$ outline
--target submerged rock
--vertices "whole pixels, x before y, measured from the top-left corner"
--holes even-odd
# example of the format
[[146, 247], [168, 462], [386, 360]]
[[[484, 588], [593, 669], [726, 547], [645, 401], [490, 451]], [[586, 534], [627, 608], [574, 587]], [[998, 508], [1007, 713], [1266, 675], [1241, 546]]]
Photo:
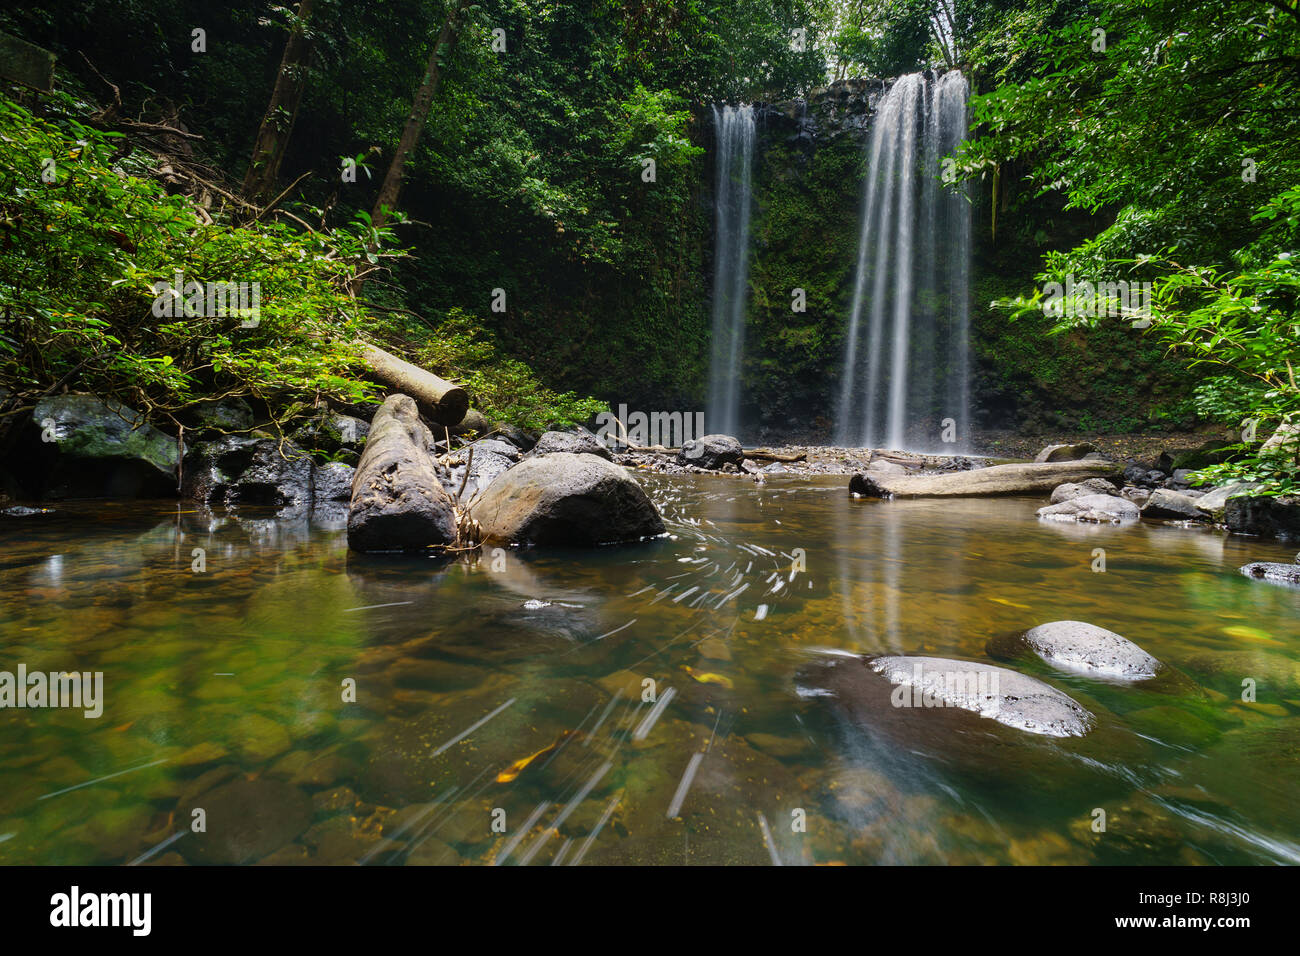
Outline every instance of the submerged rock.
[[596, 455], [607, 460], [612, 459], [612, 454], [606, 445], [596, 435], [585, 429], [572, 432], [552, 431], [545, 432], [537, 441], [532, 450], [533, 455], [540, 456], [558, 453], [585, 454]]
[[455, 543], [458, 525], [452, 500], [443, 487], [442, 479], [431, 453], [434, 438], [421, 420], [415, 401], [401, 394], [390, 396], [376, 414], [355, 476], [347, 526], [349, 548], [363, 552], [416, 551]]
[[120, 403], [104, 401], [91, 395], [69, 394], [39, 399], [32, 412], [30, 448], [33, 454], [13, 463], [16, 472], [28, 472], [26, 482], [43, 499], [161, 497], [176, 494], [179, 454], [177, 441], [146, 422], [143, 415]]
[[680, 464], [691, 465], [710, 470], [721, 470], [727, 465], [739, 466], [744, 457], [742, 445], [735, 437], [719, 434], [712, 434], [684, 442], [676, 458]]
[[1179, 492], [1163, 488], [1156, 488], [1141, 509], [1141, 516], [1147, 518], [1181, 520], [1205, 520], [1207, 515], [1198, 505], [1198, 499]]
[[1264, 580], [1269, 582], [1300, 586], [1300, 564], [1290, 564], [1263, 562], [1255, 562], [1242, 566], [1239, 570], [1245, 576]]
[[1041, 508], [1037, 512], [1038, 516], [1058, 520], [1067, 520], [1117, 523], [1123, 521], [1138, 518], [1140, 513], [1136, 503], [1114, 495], [1093, 494], [1079, 497]]
[[560, 452], [529, 458], [500, 475], [471, 503], [471, 513], [481, 527], [485, 540], [524, 545], [591, 545], [632, 541], [664, 533], [662, 518], [639, 484], [621, 467], [596, 456]]
[[[953, 742], [959, 750], [970, 737], [958, 730], [965, 725], [956, 717], [964, 711], [1028, 734], [1059, 737], [1084, 736], [1092, 729], [1094, 717], [1075, 700], [1042, 681], [996, 665], [938, 657], [885, 657], [867, 658], [837, 653], [821, 657], [801, 675], [800, 695], [807, 697], [832, 696], [864, 726], [890, 734], [915, 735], [918, 720], [956, 732]], [[928, 740], [936, 728], [925, 733]]]
[[1024, 633], [1023, 640], [1028, 648], [1052, 666], [1089, 675], [1128, 680], [1143, 680], [1156, 676], [1161, 666], [1160, 662], [1137, 645], [1118, 634], [1085, 622], [1066, 620], [1039, 625]]
[[177, 808], [177, 817], [189, 821], [193, 808], [202, 808], [206, 815], [206, 832], [188, 834], [179, 847], [188, 858], [202, 863], [232, 865], [253, 862], [282, 847], [303, 833], [311, 825], [312, 801], [299, 789], [283, 782], [262, 777], [254, 780], [239, 779], [194, 797], [192, 804], [184, 800]]
[[895, 686], [890, 702], [896, 707], [954, 707], [974, 712], [980, 716], [1022, 731], [1055, 737], [1084, 736], [1092, 726], [1093, 716], [1073, 699], [1038, 679], [1004, 668], [982, 663], [941, 658], [897, 656], [867, 660], [867, 666]]

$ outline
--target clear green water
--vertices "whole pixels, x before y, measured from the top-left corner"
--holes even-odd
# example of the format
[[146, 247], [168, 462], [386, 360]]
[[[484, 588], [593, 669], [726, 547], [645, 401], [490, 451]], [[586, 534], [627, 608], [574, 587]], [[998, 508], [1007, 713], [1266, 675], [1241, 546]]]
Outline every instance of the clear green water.
[[[1082, 527], [1037, 522], [1038, 501], [851, 502], [840, 479], [648, 478], [644, 481], [664, 511], [672, 537], [642, 546], [584, 552], [484, 553], [449, 562], [349, 558], [342, 527], [247, 515], [214, 517], [175, 503], [72, 506], [78, 520], [7, 523], [0, 552], [0, 669], [103, 671], [104, 714], [95, 721], [69, 710], [0, 710], [0, 863], [248, 862], [399, 863], [842, 863], [1300, 863], [1300, 591], [1241, 578], [1235, 568], [1250, 560], [1293, 560], [1293, 548], [1160, 525]], [[903, 723], [849, 717], [830, 698], [800, 694], [800, 672], [820, 648], [941, 655], [984, 661], [990, 637], [1069, 617], [1120, 631], [1180, 673], [1160, 687], [1118, 687], [1021, 663], [1094, 711], [1099, 728], [1082, 741], [1010, 733], [977, 718], [918, 711]], [[1242, 702], [1242, 680], [1255, 681], [1257, 702]], [[193, 548], [205, 549], [206, 571], [192, 571]], [[1105, 549], [1106, 572], [1093, 573], [1095, 548]], [[356, 702], [343, 701], [346, 680], [356, 681]], [[1106, 832], [1093, 832], [1096, 810], [1106, 812]], [[642, 700], [647, 679], [663, 707]], [[200, 807], [207, 832], [190, 829]]]

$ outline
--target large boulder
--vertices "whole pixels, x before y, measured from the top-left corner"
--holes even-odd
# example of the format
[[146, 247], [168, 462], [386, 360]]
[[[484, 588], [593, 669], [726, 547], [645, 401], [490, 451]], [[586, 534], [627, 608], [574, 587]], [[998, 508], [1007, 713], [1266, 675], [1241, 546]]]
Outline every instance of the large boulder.
[[1265, 562], [1256, 562], [1245, 565], [1239, 569], [1243, 575], [1276, 583], [1300, 586], [1300, 563], [1292, 564]]
[[586, 454], [596, 455], [607, 460], [612, 459], [612, 454], [606, 445], [596, 435], [585, 429], [580, 429], [572, 432], [548, 431], [543, 434], [532, 448], [532, 454], [539, 456], [557, 453]]
[[1063, 483], [1116, 476], [1119, 468], [1107, 462], [1082, 461], [1076, 462], [1011, 464], [933, 475], [890, 475], [875, 473], [852, 476], [849, 488], [852, 493], [868, 497], [972, 497], [1047, 494]]
[[1231, 497], [1248, 493], [1254, 487], [1253, 483], [1245, 482], [1236, 482], [1213, 488], [1196, 500], [1196, 506], [1209, 517], [1217, 521], [1223, 519], [1227, 501]]
[[1137, 505], [1128, 499], [1111, 495], [1102, 495], [1098, 494], [1078, 497], [1039, 509], [1037, 513], [1040, 517], [1056, 520], [1099, 522], [1110, 522], [1115, 523], [1138, 518], [1140, 513]]
[[453, 502], [443, 486], [443, 477], [432, 455], [435, 439], [421, 420], [415, 401], [405, 394], [390, 395], [373, 419], [370, 433], [355, 474], [347, 527], [349, 548], [362, 552], [418, 551], [454, 544], [457, 538], [457, 520]]
[[1034, 460], [1039, 463], [1056, 462], [1071, 462], [1085, 459], [1088, 455], [1096, 453], [1096, 449], [1093, 444], [1086, 442], [1072, 444], [1056, 444], [1047, 446], [1038, 452]]
[[144, 416], [123, 404], [80, 393], [45, 397], [35, 403], [27, 448], [31, 451], [12, 463], [19, 480], [39, 497], [52, 500], [107, 497], [120, 498], [175, 496], [177, 485], [178, 441], [145, 422]]
[[1093, 478], [1078, 482], [1067, 482], [1055, 487], [1050, 498], [1052, 505], [1088, 495], [1114, 495], [1116, 490], [1115, 485], [1105, 479]]
[[870, 659], [866, 665], [896, 687], [891, 699], [895, 706], [941, 706], [961, 708], [1010, 727], [1031, 733], [1057, 737], [1084, 736], [1093, 725], [1093, 716], [1069, 696], [1039, 680], [1009, 669], [983, 663], [932, 657], [889, 656]]
[[310, 508], [313, 498], [313, 464], [309, 456], [297, 446], [272, 439], [233, 435], [227, 435], [218, 439], [196, 443], [187, 451], [183, 464], [182, 496], [211, 505], [216, 504], [232, 507], [243, 505], [264, 505], [295, 509]]
[[1198, 505], [1198, 499], [1179, 492], [1163, 488], [1156, 488], [1141, 509], [1141, 516], [1146, 518], [1180, 520], [1206, 520], [1207, 515]]
[[684, 442], [677, 456], [677, 461], [684, 465], [691, 465], [710, 470], [720, 470], [729, 464], [739, 467], [744, 458], [742, 445], [736, 438], [727, 435], [712, 434]]
[[1224, 514], [1225, 522], [1229, 530], [1236, 533], [1269, 537], [1300, 538], [1300, 496], [1267, 497], [1263, 496], [1239, 496], [1229, 498], [1225, 505]]
[[528, 458], [499, 476], [470, 505], [471, 516], [478, 522], [485, 540], [518, 545], [592, 545], [633, 541], [664, 532], [663, 520], [639, 484], [621, 467], [596, 456], [561, 452]]
[[1092, 676], [1126, 680], [1144, 680], [1155, 676], [1161, 666], [1158, 660], [1121, 635], [1085, 622], [1075, 621], [1057, 621], [1033, 627], [1023, 635], [1023, 641], [1030, 650], [1052, 666]]

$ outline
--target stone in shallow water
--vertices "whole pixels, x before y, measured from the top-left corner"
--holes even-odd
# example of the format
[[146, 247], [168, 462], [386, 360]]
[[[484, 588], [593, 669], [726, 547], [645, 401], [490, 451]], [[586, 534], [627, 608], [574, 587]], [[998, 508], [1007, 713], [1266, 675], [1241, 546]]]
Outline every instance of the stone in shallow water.
[[1056, 487], [1053, 491], [1051, 497], [1051, 504], [1057, 504], [1088, 495], [1115, 495], [1115, 487], [1111, 482], [1098, 478], [1093, 478], [1078, 482], [1066, 482]]
[[1065, 520], [1103, 522], [1117, 522], [1139, 518], [1139, 510], [1137, 505], [1127, 499], [1111, 495], [1090, 494], [1068, 500], [1039, 509], [1037, 513], [1040, 517], [1044, 517], [1056, 520]]
[[1196, 499], [1186, 494], [1163, 488], [1156, 488], [1142, 507], [1141, 514], [1145, 518], [1180, 520], [1205, 520], [1207, 516], [1205, 511], [1200, 507]]
[[557, 452], [529, 458], [500, 475], [471, 504], [472, 517], [480, 523], [485, 540], [512, 544], [581, 546], [632, 541], [661, 534], [665, 529], [657, 510], [638, 483], [624, 469], [594, 455]]
[[720, 470], [727, 464], [739, 465], [743, 458], [743, 448], [737, 439], [729, 435], [714, 434], [684, 442], [677, 457], [678, 464], [693, 465], [710, 470]]
[[868, 667], [896, 686], [890, 701], [897, 707], [908, 706], [926, 707], [945, 706], [968, 710], [1007, 726], [1032, 733], [1058, 737], [1083, 736], [1090, 730], [1094, 719], [1092, 714], [1067, 695], [1039, 680], [1008, 669], [982, 663], [941, 658], [900, 656], [875, 658], [867, 662]]
[[1077, 621], [1056, 621], [1034, 627], [1025, 633], [1024, 640], [1027, 646], [1047, 663], [1060, 668], [1096, 676], [1132, 680], [1144, 680], [1155, 676], [1161, 666], [1159, 661], [1123, 636], [1088, 623]]
[[1263, 562], [1255, 562], [1242, 566], [1239, 570], [1245, 576], [1264, 580], [1269, 582], [1300, 586], [1300, 564], [1290, 564]]

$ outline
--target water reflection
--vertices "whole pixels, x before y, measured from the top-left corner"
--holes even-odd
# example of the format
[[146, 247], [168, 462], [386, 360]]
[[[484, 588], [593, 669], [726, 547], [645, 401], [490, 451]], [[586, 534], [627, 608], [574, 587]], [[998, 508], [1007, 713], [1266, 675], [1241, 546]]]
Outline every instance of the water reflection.
[[[174, 504], [85, 507], [84, 515], [11, 529], [0, 573], [0, 668], [103, 670], [106, 702], [98, 722], [61, 710], [0, 710], [0, 863], [202, 862], [427, 863], [1185, 863], [1294, 862], [1300, 817], [1291, 796], [1300, 782], [1300, 592], [1244, 579], [1234, 569], [1249, 560], [1291, 560], [1280, 545], [1152, 524], [1079, 526], [1037, 521], [1034, 502], [853, 502], [837, 480], [648, 477], [645, 483], [664, 513], [670, 536], [644, 545], [579, 552], [484, 551], [452, 560], [350, 556], [342, 528], [325, 516], [215, 513]], [[987, 659], [992, 638], [1058, 618], [1086, 620], [1129, 636], [1177, 671], [1178, 680], [1152, 687], [1113, 687], [1027, 661], [1015, 664], [1069, 693], [1098, 716], [1098, 731], [1073, 743], [1033, 739], [931, 713], [898, 714], [866, 703], [847, 710], [796, 688], [819, 648]], [[197, 835], [186, 824], [197, 805], [220, 823]], [[1106, 834], [1091, 830], [1096, 807], [1108, 811]], [[1256, 700], [1242, 701], [1243, 681], [1254, 681]]]

